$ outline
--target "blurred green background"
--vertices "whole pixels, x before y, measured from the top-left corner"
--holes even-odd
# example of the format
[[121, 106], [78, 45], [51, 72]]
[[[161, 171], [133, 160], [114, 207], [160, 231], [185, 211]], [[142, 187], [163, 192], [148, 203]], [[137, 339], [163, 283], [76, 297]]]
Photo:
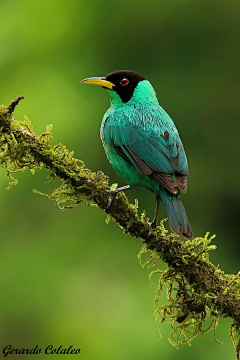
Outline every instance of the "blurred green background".
[[[110, 1], [44, 0], [40, 1], [22, 0], [0, 0], [0, 103], [6, 104], [19, 95], [26, 96], [16, 108], [15, 118], [22, 119], [25, 113], [32, 121], [36, 134], [43, 132], [47, 124], [53, 124], [54, 143], [62, 142], [92, 170], [101, 170], [108, 174], [112, 183], [124, 184], [113, 171], [105, 156], [99, 136], [99, 129], [102, 117], [109, 105], [108, 97], [104, 90], [96, 87], [78, 85], [81, 79], [92, 76], [103, 76], [116, 69], [131, 69], [143, 74], [155, 87], [161, 104], [174, 120], [178, 128], [186, 150], [190, 167], [189, 188], [183, 200], [196, 236], [203, 236], [207, 230], [218, 235], [214, 241], [218, 248], [211, 256], [211, 260], [229, 274], [239, 271], [239, 230], [240, 190], [239, 182], [240, 80], [239, 72], [240, 56], [240, 2], [232, 0], [218, 1], [162, 0], [148, 1], [120, 0]], [[177, 351], [167, 340], [170, 330], [170, 324], [157, 325], [151, 316], [154, 310], [154, 295], [148, 280], [149, 270], [140, 268], [137, 257], [142, 241], [124, 235], [114, 223], [105, 224], [106, 214], [98, 208], [81, 205], [70, 211], [61, 213], [53, 202], [33, 193], [32, 188], [49, 193], [54, 186], [47, 183], [47, 172], [43, 169], [33, 176], [28, 172], [16, 175], [20, 184], [9, 192], [4, 192], [7, 185], [4, 171], [0, 168], [0, 258], [0, 354], [5, 345], [23, 348], [39, 347], [43, 349], [48, 345], [81, 348], [79, 359], [88, 360], [152, 359], [219, 360], [234, 359], [234, 350], [228, 332], [231, 319], [221, 319], [216, 337], [224, 343], [223, 347], [216, 344], [211, 333], [194, 339], [191, 347], [183, 346]], [[146, 209], [150, 218], [154, 212], [154, 195], [142, 188], [128, 192], [131, 201], [138, 197], [141, 210]], [[162, 206], [161, 217], [167, 216]]]

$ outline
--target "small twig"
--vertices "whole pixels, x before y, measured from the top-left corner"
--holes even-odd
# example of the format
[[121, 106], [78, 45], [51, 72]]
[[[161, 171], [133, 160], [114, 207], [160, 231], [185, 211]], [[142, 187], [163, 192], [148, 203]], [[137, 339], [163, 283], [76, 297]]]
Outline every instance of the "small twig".
[[12, 101], [8, 107], [8, 111], [11, 115], [13, 113], [16, 106], [17, 104], [18, 106], [19, 101], [22, 99], [24, 99], [24, 96], [19, 96], [14, 100]]

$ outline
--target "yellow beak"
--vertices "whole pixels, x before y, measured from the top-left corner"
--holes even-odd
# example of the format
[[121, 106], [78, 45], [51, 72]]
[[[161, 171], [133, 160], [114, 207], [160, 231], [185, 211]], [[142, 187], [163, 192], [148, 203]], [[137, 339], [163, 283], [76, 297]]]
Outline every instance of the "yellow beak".
[[92, 78], [87, 78], [80, 81], [80, 83], [90, 84], [95, 85], [101, 86], [109, 89], [113, 89], [114, 86], [116, 86], [112, 83], [108, 81], [107, 81], [105, 77], [90, 77]]

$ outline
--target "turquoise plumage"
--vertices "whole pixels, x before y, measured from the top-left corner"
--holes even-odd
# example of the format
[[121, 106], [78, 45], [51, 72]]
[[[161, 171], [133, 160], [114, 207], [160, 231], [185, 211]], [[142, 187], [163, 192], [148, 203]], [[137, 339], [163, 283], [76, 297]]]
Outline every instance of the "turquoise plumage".
[[[116, 173], [126, 181], [130, 187], [143, 187], [149, 189], [157, 195], [157, 209], [161, 198], [165, 206], [168, 214], [170, 227], [173, 232], [190, 239], [194, 236], [180, 197], [180, 190], [186, 193], [187, 187], [188, 166], [186, 155], [178, 132], [172, 120], [159, 104], [154, 90], [150, 82], [140, 75], [131, 71], [117, 71], [102, 78], [91, 78], [83, 80], [83, 82], [96, 84], [106, 88], [110, 96], [111, 106], [104, 115], [101, 126], [100, 134], [107, 157]], [[153, 224], [154, 226], [156, 221], [156, 214]]]

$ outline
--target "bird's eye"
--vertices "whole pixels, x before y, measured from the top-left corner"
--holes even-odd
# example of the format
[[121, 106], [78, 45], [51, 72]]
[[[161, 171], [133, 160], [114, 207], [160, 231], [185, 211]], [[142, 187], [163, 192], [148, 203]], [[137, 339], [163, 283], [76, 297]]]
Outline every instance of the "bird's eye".
[[120, 84], [123, 86], [125, 86], [129, 84], [129, 80], [128, 79], [124, 77], [124, 79], [123, 77], [120, 81]]

